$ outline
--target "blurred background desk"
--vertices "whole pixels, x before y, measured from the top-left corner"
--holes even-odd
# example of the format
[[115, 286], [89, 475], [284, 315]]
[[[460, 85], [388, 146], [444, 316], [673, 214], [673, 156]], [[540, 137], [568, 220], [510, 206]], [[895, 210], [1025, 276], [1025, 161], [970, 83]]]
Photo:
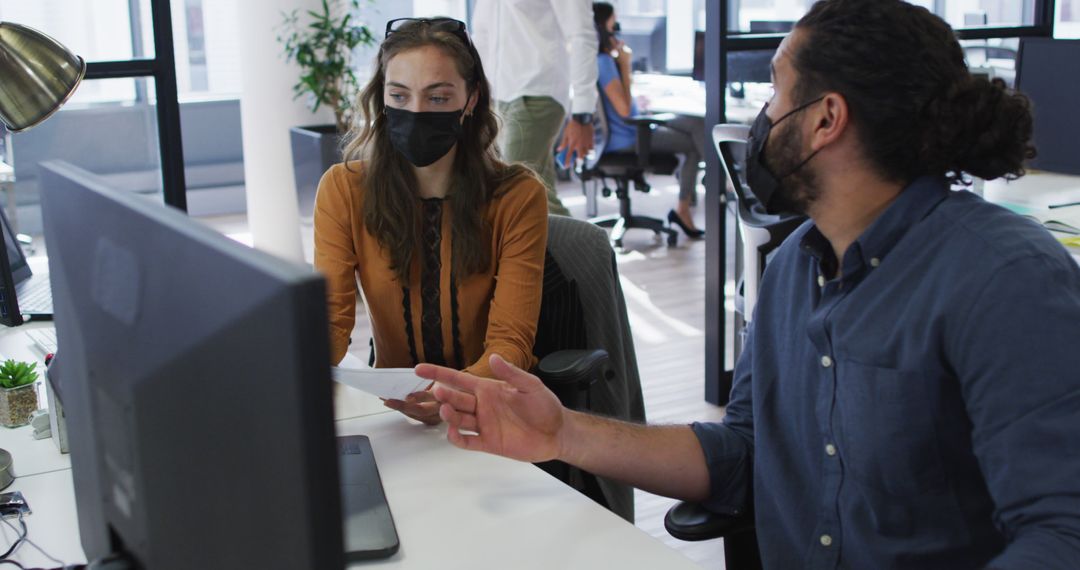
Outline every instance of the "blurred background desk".
[[1050, 230], [1067, 230], [1050, 232], [1061, 241], [1080, 264], [1080, 247], [1071, 244], [1080, 238], [1080, 233], [1073, 233], [1073, 230], [1080, 232], [1080, 176], [1037, 171], [1033, 171], [1023, 177], [1014, 181], [996, 180], [984, 182], [983, 195], [986, 200], [1000, 205], [1022, 215], [1032, 218], [1041, 223]]
[[[632, 92], [643, 112], [656, 113], [669, 113], [704, 118], [706, 107], [706, 91], [703, 83], [695, 80], [691, 77], [659, 74], [637, 73], [633, 75]], [[738, 98], [727, 95], [727, 122], [751, 124], [756, 117], [764, 102], [762, 90], [750, 88], [748, 97]]]

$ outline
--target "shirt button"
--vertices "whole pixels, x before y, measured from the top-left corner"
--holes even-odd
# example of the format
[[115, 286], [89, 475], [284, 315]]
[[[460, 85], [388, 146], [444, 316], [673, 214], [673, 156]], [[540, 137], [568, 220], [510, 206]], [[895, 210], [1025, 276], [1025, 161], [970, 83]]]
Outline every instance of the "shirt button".
[[831, 536], [827, 534], [823, 534], [820, 538], [820, 542], [823, 546], [827, 547], [831, 546], [832, 542], [832, 538]]
[[826, 283], [826, 279], [823, 275], [819, 275], [817, 279], [817, 284], [818, 282], [819, 287], [824, 287]]
[[837, 448], [832, 444], [830, 443], [825, 446], [825, 451], [828, 456], [835, 456], [837, 452]]
[[870, 259], [870, 265], [875, 268], [879, 266], [880, 264], [880, 259], [876, 257]]
[[833, 362], [830, 356], [826, 355], [825, 355], [821, 357], [820, 362], [823, 367], [827, 368], [831, 367]]

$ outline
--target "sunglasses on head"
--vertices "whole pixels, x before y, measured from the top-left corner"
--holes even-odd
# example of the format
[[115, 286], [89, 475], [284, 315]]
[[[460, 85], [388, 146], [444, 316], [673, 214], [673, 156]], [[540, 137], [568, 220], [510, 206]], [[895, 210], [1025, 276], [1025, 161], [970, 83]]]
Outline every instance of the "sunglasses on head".
[[435, 18], [400, 18], [389, 21], [386, 26], [385, 37], [388, 37], [395, 32], [399, 30], [402, 26], [412, 22], [423, 23], [429, 26], [434, 30], [448, 32], [453, 34], [463, 41], [468, 46], [472, 44], [468, 36], [465, 23], [455, 19], [444, 17], [437, 17]]
[[461, 40], [468, 49], [474, 60], [477, 68], [476, 72], [477, 78], [482, 76], [482, 68], [479, 56], [468, 35], [465, 22], [447, 17], [437, 17], [435, 18], [399, 18], [387, 22], [384, 39], [389, 37], [394, 33], [400, 30], [403, 26], [413, 22], [425, 24], [435, 31], [449, 32]]

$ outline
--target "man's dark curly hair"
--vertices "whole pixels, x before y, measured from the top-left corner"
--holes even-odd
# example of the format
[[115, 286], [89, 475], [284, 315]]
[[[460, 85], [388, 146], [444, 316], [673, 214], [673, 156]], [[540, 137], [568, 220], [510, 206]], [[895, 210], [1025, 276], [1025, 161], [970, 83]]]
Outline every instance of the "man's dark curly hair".
[[888, 179], [906, 183], [921, 175], [940, 175], [962, 183], [964, 172], [985, 179], [1022, 177], [1025, 161], [1036, 156], [1031, 142], [1033, 125], [1029, 99], [1009, 89], [1002, 80], [971, 75], [965, 64], [963, 52], [951, 27], [926, 9], [900, 0], [819, 0], [796, 25], [805, 35], [792, 60], [799, 77], [794, 91], [798, 102], [832, 91], [843, 95], [849, 107], [852, 122], [870, 160]]

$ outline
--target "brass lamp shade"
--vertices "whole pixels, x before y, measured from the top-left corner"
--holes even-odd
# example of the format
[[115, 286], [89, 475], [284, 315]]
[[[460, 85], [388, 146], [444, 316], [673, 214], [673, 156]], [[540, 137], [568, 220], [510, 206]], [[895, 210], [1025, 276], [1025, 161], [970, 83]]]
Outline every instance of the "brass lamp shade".
[[86, 67], [84, 60], [47, 35], [25, 26], [8, 22], [0, 22], [0, 120], [11, 132], [19, 132], [30, 128], [48, 118], [66, 102], [85, 75]]

